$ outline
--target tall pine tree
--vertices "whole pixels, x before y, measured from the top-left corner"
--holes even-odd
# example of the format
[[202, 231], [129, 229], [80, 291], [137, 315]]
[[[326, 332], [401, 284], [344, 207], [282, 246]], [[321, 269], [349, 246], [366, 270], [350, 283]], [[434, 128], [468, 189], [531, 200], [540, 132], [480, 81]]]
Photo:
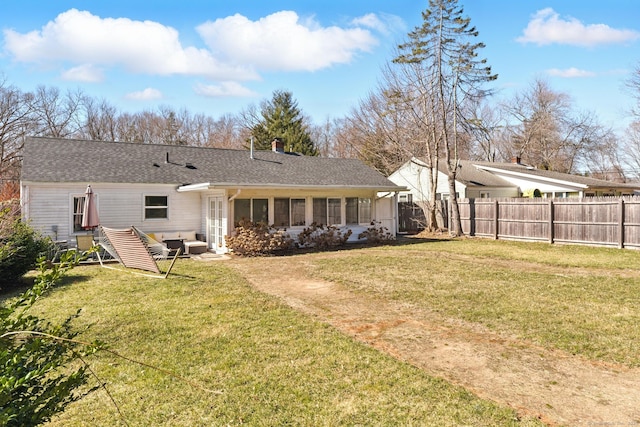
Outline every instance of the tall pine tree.
[[[478, 51], [485, 47], [484, 43], [473, 41], [478, 35], [476, 28], [471, 26], [470, 19], [463, 15], [463, 8], [458, 4], [458, 0], [429, 0], [429, 6], [423, 13], [423, 24], [408, 34], [409, 40], [398, 47], [401, 53], [393, 62], [403, 64], [409, 64], [422, 67], [429, 78], [425, 83], [425, 88], [433, 102], [432, 113], [437, 136], [437, 145], [444, 148], [449, 186], [451, 209], [449, 230], [452, 235], [462, 235], [462, 230], [455, 185], [459, 156], [459, 137], [470, 117], [465, 116], [466, 108], [470, 103], [488, 95], [490, 91], [483, 89], [484, 84], [496, 79], [497, 75], [493, 74], [485, 59], [478, 59]], [[437, 171], [437, 160], [435, 166]]]
[[274, 91], [272, 100], [262, 102], [260, 114], [262, 119], [251, 128], [251, 135], [254, 139], [255, 148], [261, 150], [270, 149], [273, 138], [279, 138], [284, 144], [285, 151], [294, 152], [312, 156], [317, 156], [319, 152], [311, 137], [310, 133], [297, 103], [294, 99], [291, 92], [283, 91]]

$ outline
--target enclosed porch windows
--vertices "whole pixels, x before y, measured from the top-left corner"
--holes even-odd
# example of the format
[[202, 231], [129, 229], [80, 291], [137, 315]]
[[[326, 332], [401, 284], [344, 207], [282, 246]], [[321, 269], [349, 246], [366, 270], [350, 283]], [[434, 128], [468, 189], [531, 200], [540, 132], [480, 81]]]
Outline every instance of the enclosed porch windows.
[[341, 198], [313, 198], [313, 222], [319, 225], [340, 225], [342, 221], [341, 208]]
[[278, 227], [303, 226], [306, 224], [306, 200], [303, 198], [274, 198], [274, 225]]
[[268, 199], [260, 198], [256, 198], [252, 199], [234, 199], [234, 227], [237, 227], [242, 220], [248, 220], [255, 223], [263, 223], [268, 224], [269, 218]]
[[348, 197], [346, 200], [346, 224], [348, 225], [352, 224], [369, 223], [371, 222], [371, 198], [364, 198]]
[[254, 223], [261, 222], [280, 228], [297, 227], [303, 227], [313, 223], [320, 225], [330, 225], [337, 226], [369, 224], [372, 219], [373, 199], [365, 197], [281, 197], [259, 198], [237, 198], [233, 200], [233, 212], [234, 226], [237, 227], [242, 220], [249, 220]]

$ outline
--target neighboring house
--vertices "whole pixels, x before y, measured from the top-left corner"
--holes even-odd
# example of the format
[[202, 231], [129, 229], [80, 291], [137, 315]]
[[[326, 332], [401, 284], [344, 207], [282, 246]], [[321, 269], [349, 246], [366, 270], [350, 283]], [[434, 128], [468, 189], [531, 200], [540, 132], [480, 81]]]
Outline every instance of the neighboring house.
[[[480, 162], [461, 160], [459, 163], [456, 182], [456, 191], [459, 198], [490, 198], [538, 196], [552, 198], [631, 195], [640, 189], [640, 184], [628, 184], [605, 181], [582, 176], [537, 169], [520, 163], [518, 158], [511, 163]], [[417, 158], [412, 158], [391, 175], [388, 179], [398, 185], [407, 187], [408, 191], [400, 195], [400, 200], [418, 203], [429, 199], [429, 171], [424, 162]], [[445, 162], [439, 162], [438, 182], [435, 199], [446, 200], [450, 195]]]
[[21, 201], [24, 217], [35, 228], [57, 240], [73, 240], [77, 234], [87, 233], [80, 227], [85, 188], [90, 184], [96, 197], [101, 225], [112, 228], [125, 228], [133, 225], [146, 232], [192, 230], [206, 235], [209, 251], [227, 252], [224, 235], [230, 235], [240, 219], [245, 218], [255, 222], [263, 221], [288, 231], [293, 237], [313, 222], [336, 225], [343, 229], [352, 229], [352, 241], [375, 220], [396, 234], [396, 193], [404, 189], [356, 159], [310, 157], [284, 152], [281, 144], [274, 142], [273, 151], [234, 150], [183, 146], [41, 138], [27, 138], [24, 147], [21, 186]]

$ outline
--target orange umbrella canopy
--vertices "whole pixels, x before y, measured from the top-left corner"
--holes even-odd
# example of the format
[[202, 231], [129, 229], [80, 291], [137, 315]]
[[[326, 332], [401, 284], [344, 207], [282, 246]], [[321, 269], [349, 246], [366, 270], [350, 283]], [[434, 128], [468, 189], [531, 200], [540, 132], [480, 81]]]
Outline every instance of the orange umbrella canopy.
[[88, 185], [85, 194], [85, 202], [83, 208], [82, 227], [86, 229], [92, 229], [99, 225], [100, 222], [98, 214], [96, 205], [95, 196], [90, 185]]

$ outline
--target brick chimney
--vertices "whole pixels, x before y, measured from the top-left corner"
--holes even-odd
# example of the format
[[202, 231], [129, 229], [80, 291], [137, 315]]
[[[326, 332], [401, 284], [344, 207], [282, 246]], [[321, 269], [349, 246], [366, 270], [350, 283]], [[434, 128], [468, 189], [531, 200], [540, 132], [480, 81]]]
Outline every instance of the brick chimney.
[[284, 153], [284, 142], [279, 138], [274, 138], [272, 142], [272, 151], [282, 153]]

